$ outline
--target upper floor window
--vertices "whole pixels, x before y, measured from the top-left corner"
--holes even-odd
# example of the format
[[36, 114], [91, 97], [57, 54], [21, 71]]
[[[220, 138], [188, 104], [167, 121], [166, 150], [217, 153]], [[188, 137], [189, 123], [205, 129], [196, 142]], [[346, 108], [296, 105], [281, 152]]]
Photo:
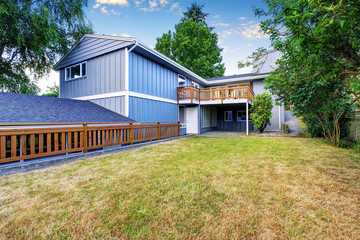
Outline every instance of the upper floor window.
[[184, 86], [186, 82], [185, 77], [181, 75], [178, 75], [178, 85], [180, 86]]
[[87, 64], [86, 62], [82, 62], [84, 63], [77, 64], [70, 67], [66, 68], [65, 73], [66, 71], [65, 79], [68, 80], [72, 80], [77, 78], [84, 77], [87, 75]]
[[192, 86], [197, 87], [195, 88], [199, 88], [199, 84], [193, 81], [192, 82]]

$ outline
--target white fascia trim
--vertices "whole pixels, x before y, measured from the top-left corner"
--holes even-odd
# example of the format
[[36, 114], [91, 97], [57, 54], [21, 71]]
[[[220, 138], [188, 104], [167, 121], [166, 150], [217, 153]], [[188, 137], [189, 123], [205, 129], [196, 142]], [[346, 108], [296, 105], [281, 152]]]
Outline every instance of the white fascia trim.
[[[116, 97], [125, 96], [125, 101], [128, 101], [129, 103], [129, 99], [128, 99], [130, 96], [135, 97], [164, 102], [170, 103], [177, 104], [177, 101], [171, 99], [159, 97], [151, 95], [145, 94], [129, 91], [118, 91], [120, 92], [116, 92], [101, 94], [87, 96], [74, 98], [72, 99], [79, 100], [91, 100], [107, 98]], [[127, 108], [129, 108], [129, 104], [127, 103], [126, 102], [125, 111], [129, 111], [127, 110], [126, 109]]]
[[106, 39], [117, 40], [126, 41], [131, 42], [135, 40], [133, 37], [129, 37], [113, 36], [106, 35], [92, 34], [86, 34], [82, 37], [85, 38], [83, 37], [98, 38]]
[[237, 78], [226, 80], [222, 80], [208, 81], [208, 85], [229, 84], [228, 83], [240, 82], [256, 80], [265, 78], [270, 75], [268, 74], [264, 75], [260, 75], [256, 76], [244, 77]]

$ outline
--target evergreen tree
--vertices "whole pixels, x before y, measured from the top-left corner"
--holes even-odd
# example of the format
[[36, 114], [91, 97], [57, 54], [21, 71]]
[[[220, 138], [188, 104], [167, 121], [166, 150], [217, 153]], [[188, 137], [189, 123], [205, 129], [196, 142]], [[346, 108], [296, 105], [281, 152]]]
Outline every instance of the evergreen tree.
[[185, 67], [204, 78], [218, 77], [223, 76], [225, 69], [224, 63], [222, 63], [221, 49], [218, 45], [218, 37], [216, 33], [213, 33], [213, 28], [207, 26], [205, 20], [208, 15], [209, 14], [201, 12], [204, 6], [193, 3], [184, 14], [184, 15], [179, 24], [175, 25], [175, 32], [170, 31], [162, 35], [162, 37], [158, 38], [155, 48], [156, 50]]

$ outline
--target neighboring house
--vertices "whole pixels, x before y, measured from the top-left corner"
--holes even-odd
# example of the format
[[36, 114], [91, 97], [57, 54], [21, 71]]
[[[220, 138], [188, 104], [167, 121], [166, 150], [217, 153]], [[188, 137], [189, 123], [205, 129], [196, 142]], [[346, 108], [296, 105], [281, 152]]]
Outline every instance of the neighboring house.
[[[201, 133], [214, 130], [239, 131], [253, 130], [248, 110], [256, 95], [265, 91], [263, 81], [267, 74], [252, 75], [248, 74], [209, 79], [204, 79], [182, 66], [133, 38], [96, 35], [86, 35], [55, 65], [54, 69], [60, 72], [60, 97], [82, 100], [88, 100], [115, 112], [140, 122], [181, 121], [181, 133]], [[266, 130], [279, 130], [284, 119], [283, 108], [275, 107], [273, 111], [272, 125]]]

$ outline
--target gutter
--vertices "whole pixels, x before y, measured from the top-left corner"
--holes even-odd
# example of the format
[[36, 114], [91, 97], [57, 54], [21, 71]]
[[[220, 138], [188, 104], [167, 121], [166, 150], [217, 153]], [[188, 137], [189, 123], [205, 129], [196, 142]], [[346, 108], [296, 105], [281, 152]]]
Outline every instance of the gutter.
[[265, 78], [270, 75], [268, 74], [264, 75], [258, 75], [246, 77], [236, 78], [227, 80], [223, 80], [207, 81], [207, 85], [213, 85], [224, 84], [236, 82], [243, 81], [251, 81]]

